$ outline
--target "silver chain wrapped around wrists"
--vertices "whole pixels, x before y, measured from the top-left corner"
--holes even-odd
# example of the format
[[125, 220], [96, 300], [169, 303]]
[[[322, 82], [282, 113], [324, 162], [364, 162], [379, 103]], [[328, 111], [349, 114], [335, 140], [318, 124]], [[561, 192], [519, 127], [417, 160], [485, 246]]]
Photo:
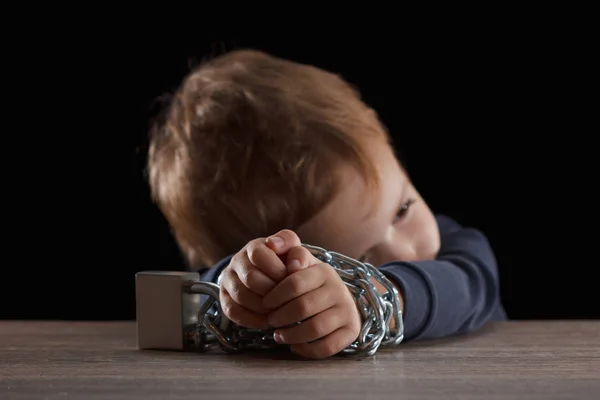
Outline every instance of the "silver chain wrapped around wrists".
[[[338, 253], [328, 251], [319, 247], [303, 244], [316, 258], [334, 268], [353, 295], [362, 320], [362, 328], [357, 340], [340, 353], [371, 356], [381, 347], [396, 346], [403, 341], [403, 321], [397, 289], [383, 274], [370, 264], [361, 262]], [[219, 302], [219, 285], [209, 282], [190, 282], [186, 288], [187, 292], [207, 295], [208, 297], [203, 303], [198, 313], [197, 324], [186, 328], [186, 338], [190, 347], [203, 351], [218, 345], [224, 351], [235, 352], [247, 349], [268, 349], [283, 346], [276, 343], [273, 338], [273, 330], [259, 330], [242, 327], [232, 322], [223, 314]], [[386, 293], [379, 293], [371, 278], [375, 279], [386, 289]]]

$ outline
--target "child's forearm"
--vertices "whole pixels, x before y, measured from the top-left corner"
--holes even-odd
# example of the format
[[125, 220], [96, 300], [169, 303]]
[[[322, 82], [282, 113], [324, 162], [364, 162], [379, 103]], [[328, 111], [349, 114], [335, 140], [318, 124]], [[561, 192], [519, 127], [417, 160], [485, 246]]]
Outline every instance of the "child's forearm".
[[491, 247], [482, 233], [474, 229], [457, 229], [443, 237], [441, 250], [437, 260], [412, 262], [394, 262], [383, 265], [378, 269], [392, 281], [398, 283], [400, 292], [403, 296], [405, 341], [438, 338], [477, 330], [487, 322], [497, 319], [506, 319], [500, 302], [498, 273], [495, 259]]

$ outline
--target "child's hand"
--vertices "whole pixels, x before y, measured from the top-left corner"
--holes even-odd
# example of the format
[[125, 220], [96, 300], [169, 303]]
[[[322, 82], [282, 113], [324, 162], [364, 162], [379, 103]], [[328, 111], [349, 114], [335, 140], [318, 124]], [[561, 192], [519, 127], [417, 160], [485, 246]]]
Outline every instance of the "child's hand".
[[[267, 319], [272, 327], [278, 328], [275, 333], [275, 340], [279, 343], [290, 344], [292, 352], [308, 358], [324, 358], [337, 354], [357, 339], [361, 329], [361, 318], [352, 294], [334, 269], [329, 265], [318, 260], [305, 248], [298, 246], [289, 251], [287, 257], [288, 276], [264, 297], [263, 306], [272, 310]], [[301, 320], [299, 325], [288, 326]]]
[[233, 257], [228, 267], [223, 270], [220, 283], [220, 303], [224, 313], [230, 320], [243, 327], [261, 329], [271, 328], [267, 320], [269, 310], [262, 305], [263, 296], [269, 292], [288, 275], [288, 273], [280, 255], [284, 255], [290, 248], [301, 245], [298, 235], [288, 230], [283, 230], [268, 238], [261, 238], [251, 241]]

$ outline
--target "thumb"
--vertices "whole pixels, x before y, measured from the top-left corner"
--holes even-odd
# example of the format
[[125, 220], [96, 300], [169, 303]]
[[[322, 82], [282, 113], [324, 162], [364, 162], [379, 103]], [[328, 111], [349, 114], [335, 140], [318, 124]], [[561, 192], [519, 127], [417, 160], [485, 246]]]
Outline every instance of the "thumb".
[[296, 246], [289, 250], [286, 261], [287, 271], [288, 275], [292, 274], [303, 269], [322, 263], [320, 260], [313, 256], [311, 252], [304, 247], [300, 246]]
[[301, 245], [300, 239], [296, 233], [288, 229], [284, 229], [266, 239], [266, 245], [272, 250], [281, 258], [285, 261], [285, 257], [287, 252], [292, 248]]

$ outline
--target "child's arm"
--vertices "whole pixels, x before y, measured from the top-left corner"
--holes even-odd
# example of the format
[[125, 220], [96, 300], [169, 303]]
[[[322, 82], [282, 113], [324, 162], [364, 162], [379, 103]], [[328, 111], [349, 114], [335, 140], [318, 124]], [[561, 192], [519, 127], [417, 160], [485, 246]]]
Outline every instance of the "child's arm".
[[[505, 319], [506, 317], [500, 301], [498, 271], [494, 254], [485, 236], [476, 229], [462, 227], [448, 217], [437, 216], [441, 239], [441, 247], [437, 260], [410, 262], [393, 262], [382, 265], [379, 269], [396, 284], [403, 297], [404, 318], [404, 342], [413, 340], [435, 338], [474, 331], [490, 321]], [[216, 282], [222, 271], [229, 263], [232, 257], [227, 257], [208, 270], [200, 271], [202, 280]]]
[[233, 255], [231, 255], [221, 260], [213, 266], [207, 269], [202, 269], [196, 272], [200, 272], [200, 280], [205, 281], [216, 283], [223, 270], [228, 266], [232, 259]]
[[405, 332], [404, 341], [436, 338], [474, 331], [490, 321], [506, 318], [500, 301], [498, 272], [495, 256], [485, 236], [476, 229], [462, 227], [448, 217], [437, 217], [441, 238], [441, 248], [436, 260], [411, 262], [393, 262], [383, 265], [379, 268], [388, 278], [397, 283], [404, 300], [404, 324]]

